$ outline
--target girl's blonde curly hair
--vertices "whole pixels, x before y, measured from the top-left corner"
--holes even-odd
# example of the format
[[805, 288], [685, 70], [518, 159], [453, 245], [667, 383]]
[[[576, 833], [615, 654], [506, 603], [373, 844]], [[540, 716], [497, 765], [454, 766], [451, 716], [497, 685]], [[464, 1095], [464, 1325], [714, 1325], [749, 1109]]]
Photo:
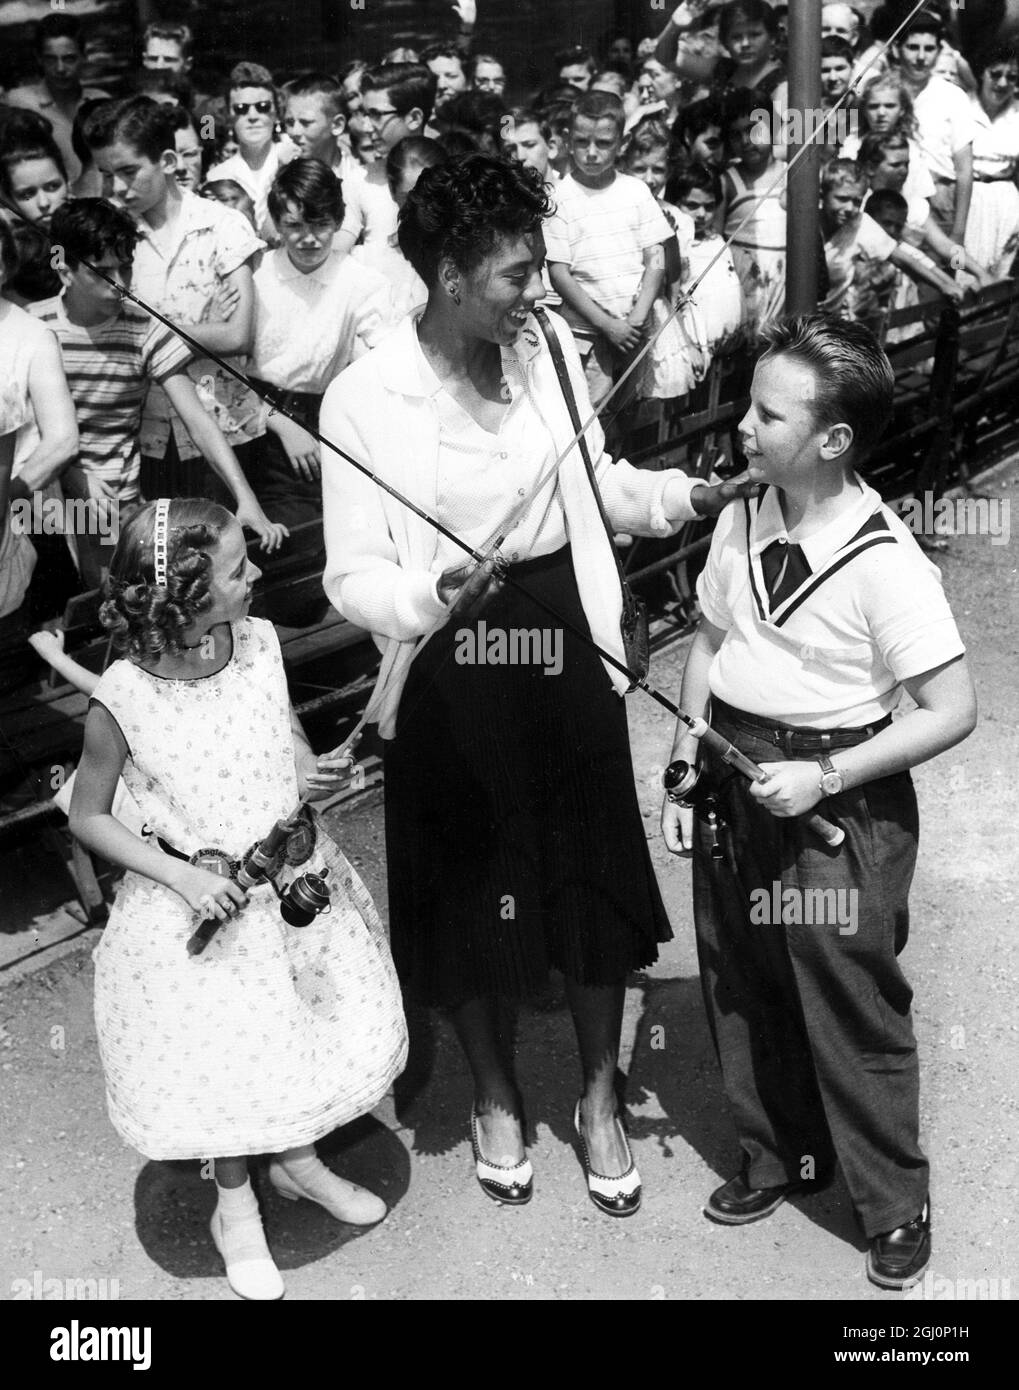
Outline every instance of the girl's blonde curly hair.
[[154, 542], [155, 502], [149, 503], [124, 527], [115, 550], [106, 583], [106, 598], [100, 609], [100, 620], [111, 634], [116, 650], [135, 660], [157, 657], [164, 652], [179, 655], [185, 648], [183, 633], [212, 603], [210, 587], [212, 560], [209, 552], [216, 547], [226, 527], [234, 520], [230, 512], [215, 502], [201, 498], [173, 499], [169, 504], [165, 585], [155, 583]]

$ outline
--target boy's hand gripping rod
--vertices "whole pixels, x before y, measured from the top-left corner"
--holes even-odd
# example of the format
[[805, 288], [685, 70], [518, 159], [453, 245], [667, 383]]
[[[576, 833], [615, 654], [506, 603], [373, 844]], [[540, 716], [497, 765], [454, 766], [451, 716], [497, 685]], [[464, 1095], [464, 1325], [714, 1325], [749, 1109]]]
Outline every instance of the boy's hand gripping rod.
[[[765, 774], [762, 768], [709, 726], [705, 720], [692, 718], [677, 708], [677, 717], [687, 725], [691, 734], [722, 760], [735, 768], [753, 782], [764, 780]], [[840, 846], [845, 837], [844, 831], [815, 812], [807, 817], [807, 826], [832, 847]]]

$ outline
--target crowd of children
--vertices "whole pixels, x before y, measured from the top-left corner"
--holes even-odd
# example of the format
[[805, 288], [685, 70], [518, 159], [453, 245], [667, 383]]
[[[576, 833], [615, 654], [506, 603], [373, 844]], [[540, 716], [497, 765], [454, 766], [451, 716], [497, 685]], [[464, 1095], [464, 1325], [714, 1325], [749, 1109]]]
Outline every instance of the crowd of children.
[[[136, 224], [132, 291], [187, 334], [184, 374], [259, 501], [244, 512], [272, 549], [291, 525], [316, 515], [316, 444], [307, 431], [270, 408], [202, 349], [275, 392], [312, 429], [319, 399], [332, 376], [423, 300], [423, 287], [396, 244], [397, 212], [421, 170], [479, 148], [537, 167], [556, 205], [546, 229], [548, 306], [561, 311], [574, 331], [596, 405], [610, 394], [616, 441], [635, 421], [640, 400], [671, 402], [670, 419], [701, 385], [712, 361], [742, 345], [750, 350], [785, 309], [785, 166], [791, 153], [783, 8], [762, 0], [692, 1], [677, 8], [657, 38], [558, 51], [548, 85], [513, 107], [514, 75], [496, 53], [472, 51], [471, 23], [453, 41], [351, 60], [339, 71], [280, 75], [246, 58], [229, 69], [219, 95], [195, 89], [193, 35], [185, 24], [151, 24], [143, 37], [140, 67], [119, 99], [82, 81], [83, 36], [76, 18], [53, 12], [37, 28], [40, 80], [13, 87], [0, 109], [0, 209], [13, 239], [4, 266], [4, 300], [64, 324], [69, 287], [52, 254], [54, 216], [70, 201], [110, 197]], [[887, 50], [873, 44], [850, 6], [822, 7], [822, 160], [820, 282], [823, 305], [886, 334], [889, 313], [935, 295], [962, 296], [1010, 273], [1019, 241], [1019, 66], [1012, 52], [993, 50], [975, 74], [946, 42], [936, 5], [929, 6]], [[95, 472], [87, 419], [79, 453], [47, 467], [46, 485], [125, 503], [160, 494], [241, 496], [187, 422], [159, 379], [142, 393], [138, 484], [115, 485]], [[75, 582], [92, 584], [108, 554], [72, 539], [59, 556], [51, 543], [32, 582], [33, 615], [53, 617]], [[40, 478], [27, 434], [15, 450], [14, 496]], [[87, 375], [107, 378], [102, 391], [118, 395], [119, 371], [98, 336]], [[66, 326], [60, 343], [68, 373], [81, 375]], [[103, 251], [98, 242], [81, 250], [86, 262]], [[7, 316], [9, 334], [25, 321]]]

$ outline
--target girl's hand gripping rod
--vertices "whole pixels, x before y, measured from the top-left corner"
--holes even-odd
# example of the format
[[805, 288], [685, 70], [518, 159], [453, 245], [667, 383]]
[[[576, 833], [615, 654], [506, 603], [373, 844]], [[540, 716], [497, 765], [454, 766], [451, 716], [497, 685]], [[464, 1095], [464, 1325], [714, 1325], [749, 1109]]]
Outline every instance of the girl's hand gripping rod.
[[[752, 781], [762, 781], [766, 777], [763, 769], [714, 730], [702, 718], [692, 718], [679, 711], [679, 716], [688, 726], [690, 733], [721, 759], [735, 768]], [[806, 824], [831, 847], [838, 847], [845, 839], [845, 831], [815, 813], [806, 817]]]

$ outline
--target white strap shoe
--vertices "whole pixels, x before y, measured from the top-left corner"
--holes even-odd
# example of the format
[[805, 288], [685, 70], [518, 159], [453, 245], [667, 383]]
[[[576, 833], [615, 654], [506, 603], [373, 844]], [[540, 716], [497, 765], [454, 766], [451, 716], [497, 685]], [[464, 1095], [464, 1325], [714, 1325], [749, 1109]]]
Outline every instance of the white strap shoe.
[[274, 1301], [283, 1298], [285, 1285], [268, 1249], [257, 1206], [239, 1215], [232, 1215], [228, 1221], [224, 1220], [221, 1208], [217, 1206], [211, 1221], [211, 1232], [214, 1243], [225, 1263], [228, 1282], [236, 1294], [244, 1299], [259, 1301]]
[[302, 1198], [318, 1203], [339, 1221], [356, 1226], [370, 1226], [382, 1221], [389, 1212], [385, 1201], [373, 1193], [336, 1175], [317, 1158], [300, 1160], [297, 1174], [292, 1173], [279, 1159], [273, 1159], [269, 1166], [269, 1179], [276, 1191], [287, 1200], [295, 1201]]

